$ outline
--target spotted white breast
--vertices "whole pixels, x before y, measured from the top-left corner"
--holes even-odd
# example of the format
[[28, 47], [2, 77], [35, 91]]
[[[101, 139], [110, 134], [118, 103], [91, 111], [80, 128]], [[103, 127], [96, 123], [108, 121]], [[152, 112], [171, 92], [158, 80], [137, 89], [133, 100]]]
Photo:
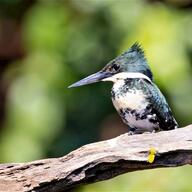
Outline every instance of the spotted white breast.
[[[127, 92], [121, 95], [117, 95], [114, 100], [114, 98], [112, 98], [112, 100], [114, 105], [118, 112], [119, 109], [126, 108], [137, 110], [139, 111], [143, 109], [148, 105], [148, 101], [146, 100], [145, 96], [142, 92], [141, 90], [128, 90]], [[118, 90], [123, 86], [124, 82], [123, 80], [115, 83], [114, 84], [112, 89], [114, 93], [118, 93]]]
[[[136, 89], [129, 89], [129, 87], [126, 91], [122, 91], [122, 87], [124, 86], [125, 82], [125, 77], [127, 77], [127, 74], [123, 74], [123, 78], [119, 75], [122, 78], [118, 78], [118, 80], [114, 82], [113, 86], [112, 91], [114, 94], [112, 98], [112, 103], [113, 101], [114, 106], [122, 118], [123, 121], [131, 127], [133, 128], [137, 128], [138, 133], [139, 132], [152, 131], [160, 125], [156, 124], [155, 124], [149, 120], [152, 116], [150, 114], [145, 117], [147, 118], [141, 119], [137, 117], [136, 118], [136, 114], [143, 114], [148, 109], [146, 108], [149, 104], [149, 101], [147, 100], [146, 95], [143, 94], [142, 90]], [[136, 76], [131, 76], [131, 78], [139, 78]], [[134, 113], [131, 112], [134, 111]]]

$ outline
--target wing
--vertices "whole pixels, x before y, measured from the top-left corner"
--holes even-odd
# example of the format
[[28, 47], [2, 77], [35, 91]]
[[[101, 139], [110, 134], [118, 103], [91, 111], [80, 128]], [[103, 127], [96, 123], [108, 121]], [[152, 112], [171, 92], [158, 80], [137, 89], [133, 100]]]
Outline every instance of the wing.
[[145, 91], [148, 99], [151, 106], [148, 106], [151, 108], [151, 112], [155, 114], [156, 114], [157, 118], [158, 121], [161, 129], [166, 130], [174, 129], [178, 127], [178, 125], [172, 114], [172, 112], [165, 98], [159, 89], [154, 83], [144, 80], [143, 79], [144, 83]]

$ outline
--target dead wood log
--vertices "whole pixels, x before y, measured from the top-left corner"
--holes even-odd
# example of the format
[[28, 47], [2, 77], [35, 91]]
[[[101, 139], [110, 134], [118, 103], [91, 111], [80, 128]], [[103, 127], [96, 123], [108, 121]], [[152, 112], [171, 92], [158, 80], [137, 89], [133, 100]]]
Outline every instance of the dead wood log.
[[[0, 164], [0, 192], [26, 192], [30, 191], [39, 192], [62, 192], [81, 184], [91, 183], [112, 178], [118, 175], [125, 173], [139, 170], [166, 167], [175, 167], [188, 164], [192, 165], [192, 124], [186, 127], [174, 130], [155, 133], [129, 136], [128, 134], [124, 134], [118, 137], [108, 140], [90, 144], [83, 146], [60, 158], [44, 159], [31, 162], [14, 164]], [[157, 153], [156, 153], [154, 162], [152, 163], [147, 162], [150, 149], [152, 147], [156, 149]]]

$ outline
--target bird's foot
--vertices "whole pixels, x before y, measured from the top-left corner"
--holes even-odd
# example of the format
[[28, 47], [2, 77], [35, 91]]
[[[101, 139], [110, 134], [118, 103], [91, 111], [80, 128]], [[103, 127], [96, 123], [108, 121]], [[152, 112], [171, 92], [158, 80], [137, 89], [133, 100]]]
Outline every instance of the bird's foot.
[[132, 135], [136, 134], [136, 128], [129, 128], [128, 135]]
[[129, 137], [130, 135], [134, 135], [136, 133], [133, 131], [129, 131], [128, 133]]

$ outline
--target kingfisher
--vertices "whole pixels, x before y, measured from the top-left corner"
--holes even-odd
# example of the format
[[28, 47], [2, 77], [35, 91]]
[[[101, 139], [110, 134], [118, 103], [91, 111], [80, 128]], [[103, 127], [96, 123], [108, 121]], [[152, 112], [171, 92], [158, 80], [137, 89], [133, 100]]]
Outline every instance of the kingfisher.
[[178, 125], [166, 100], [162, 93], [153, 80], [153, 75], [151, 70], [149, 66], [143, 50], [140, 44], [136, 42], [126, 51], [114, 59], [109, 62], [104, 68], [97, 72], [69, 86], [69, 88], [76, 87], [93, 83], [103, 81], [113, 81], [113, 86], [111, 91], [111, 95], [113, 104], [124, 123], [128, 125], [128, 132], [130, 135], [135, 134], [140, 134], [146, 132], [153, 132], [164, 131], [174, 129], [178, 127]]

